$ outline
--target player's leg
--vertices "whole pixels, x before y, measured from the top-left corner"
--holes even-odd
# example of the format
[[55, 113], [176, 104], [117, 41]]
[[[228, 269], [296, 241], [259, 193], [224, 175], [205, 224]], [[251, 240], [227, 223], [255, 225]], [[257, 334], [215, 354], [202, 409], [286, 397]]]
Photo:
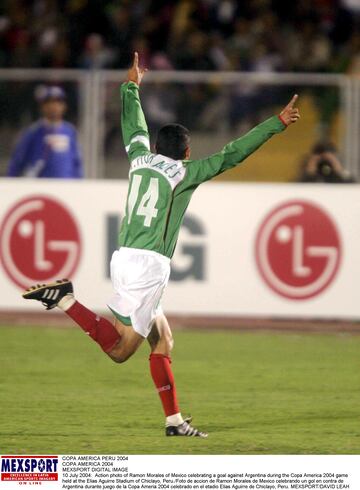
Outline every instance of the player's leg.
[[140, 335], [131, 327], [123, 324], [120, 320], [116, 318], [115, 321], [114, 326], [119, 335], [121, 339], [108, 353], [108, 354], [115, 362], [120, 363], [124, 362], [135, 353], [140, 346], [144, 340], [144, 337]]
[[135, 352], [143, 340], [143, 337], [124, 325], [117, 319], [114, 325], [106, 319], [98, 315], [87, 308], [75, 299], [73, 292], [73, 287], [71, 282], [67, 280], [62, 280], [54, 283], [34, 286], [26, 291], [23, 296], [26, 299], [33, 299], [41, 302], [48, 309], [59, 307], [89, 335], [93, 340], [99, 344], [103, 351], [109, 355], [116, 362], [124, 362]]
[[156, 317], [156, 318], [148, 339], [151, 349], [151, 353], [149, 358], [151, 375], [160, 397], [167, 423], [173, 422], [179, 424], [183, 422], [178, 404], [175, 383], [173, 373], [171, 367], [171, 353], [173, 346], [173, 340], [171, 330], [166, 318], [163, 314]]
[[170, 326], [165, 315], [161, 311], [161, 313], [157, 315], [154, 324], [148, 337], [148, 341], [150, 345], [152, 353], [157, 354], [161, 354], [170, 357], [174, 345], [174, 341]]
[[150, 361], [150, 369], [151, 375], [160, 397], [166, 419], [166, 435], [171, 436], [192, 436], [207, 437], [206, 433], [201, 432], [189, 425], [190, 419], [184, 420], [181, 414], [178, 402], [174, 377], [171, 367], [171, 353], [174, 343], [172, 333], [168, 322], [164, 314], [160, 313], [156, 318], [148, 339], [151, 348]]

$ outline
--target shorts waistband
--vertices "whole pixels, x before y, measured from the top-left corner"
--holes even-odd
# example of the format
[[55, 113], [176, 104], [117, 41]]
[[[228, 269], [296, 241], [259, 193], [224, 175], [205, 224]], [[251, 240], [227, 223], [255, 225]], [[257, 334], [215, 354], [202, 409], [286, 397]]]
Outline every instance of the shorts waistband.
[[164, 262], [168, 264], [170, 264], [170, 258], [157, 252], [151, 250], [145, 249], [141, 249], [121, 246], [118, 251], [122, 251], [133, 253], [139, 255], [147, 255], [155, 257]]

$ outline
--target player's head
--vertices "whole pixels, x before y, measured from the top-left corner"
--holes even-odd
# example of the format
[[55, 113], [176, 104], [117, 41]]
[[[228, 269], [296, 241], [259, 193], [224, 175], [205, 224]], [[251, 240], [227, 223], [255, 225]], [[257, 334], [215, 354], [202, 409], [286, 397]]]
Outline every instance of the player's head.
[[180, 124], [167, 124], [160, 129], [157, 136], [156, 145], [155, 143], [156, 152], [175, 160], [182, 160], [190, 158], [190, 137], [189, 130]]
[[337, 153], [337, 151], [336, 147], [332, 142], [328, 141], [322, 141], [324, 142], [319, 142], [314, 145], [312, 149], [312, 153], [314, 154], [333, 153]]
[[66, 95], [64, 91], [61, 87], [55, 86], [41, 86], [36, 93], [36, 98], [40, 106], [41, 111], [44, 117], [50, 121], [55, 122], [60, 121], [63, 117], [66, 110]]

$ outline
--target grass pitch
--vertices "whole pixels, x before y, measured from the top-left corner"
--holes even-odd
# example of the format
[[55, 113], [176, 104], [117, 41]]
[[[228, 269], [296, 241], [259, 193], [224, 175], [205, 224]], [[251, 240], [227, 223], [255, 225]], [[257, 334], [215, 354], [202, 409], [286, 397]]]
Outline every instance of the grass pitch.
[[194, 425], [209, 432], [209, 439], [169, 438], [164, 437], [162, 410], [148, 370], [148, 348], [147, 344], [126, 364], [118, 365], [109, 360], [78, 328], [46, 328], [28, 327], [0, 327], [0, 454], [225, 454], [360, 454], [359, 412], [360, 408], [360, 336], [332, 334], [294, 334], [183, 331], [175, 333], [174, 369], [182, 412], [194, 415]]

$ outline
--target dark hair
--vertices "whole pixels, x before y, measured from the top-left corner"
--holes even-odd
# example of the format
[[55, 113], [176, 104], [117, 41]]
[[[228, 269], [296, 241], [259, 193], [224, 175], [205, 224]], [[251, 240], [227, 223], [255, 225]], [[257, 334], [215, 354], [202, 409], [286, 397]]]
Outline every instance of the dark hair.
[[322, 141], [315, 144], [312, 149], [312, 153], [315, 154], [320, 154], [325, 152], [336, 153], [336, 147], [332, 142], [328, 141]]
[[157, 153], [164, 155], [175, 160], [181, 160], [185, 158], [186, 150], [189, 146], [190, 142], [189, 130], [183, 126], [179, 124], [167, 124], [160, 129], [157, 136], [156, 145], [155, 145]]

